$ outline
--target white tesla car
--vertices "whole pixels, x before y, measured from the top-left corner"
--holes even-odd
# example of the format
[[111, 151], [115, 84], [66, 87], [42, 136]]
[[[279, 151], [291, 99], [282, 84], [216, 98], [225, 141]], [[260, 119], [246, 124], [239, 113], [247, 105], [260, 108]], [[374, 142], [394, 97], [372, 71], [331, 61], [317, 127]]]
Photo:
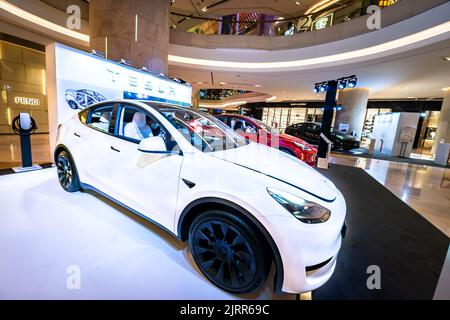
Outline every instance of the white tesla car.
[[334, 271], [343, 233], [346, 205], [342, 194], [330, 181], [315, 170], [294, 157], [263, 145], [246, 141], [214, 117], [193, 109], [133, 100], [113, 100], [99, 103], [83, 110], [59, 127], [56, 148], [54, 154], [59, 180], [65, 190], [71, 192], [86, 189], [94, 190], [164, 228], [181, 240], [187, 240], [194, 259], [202, 273], [213, 283], [228, 292], [245, 293], [258, 289], [267, 278], [272, 262], [275, 267], [275, 290], [290, 293], [299, 293], [316, 289], [327, 281]]

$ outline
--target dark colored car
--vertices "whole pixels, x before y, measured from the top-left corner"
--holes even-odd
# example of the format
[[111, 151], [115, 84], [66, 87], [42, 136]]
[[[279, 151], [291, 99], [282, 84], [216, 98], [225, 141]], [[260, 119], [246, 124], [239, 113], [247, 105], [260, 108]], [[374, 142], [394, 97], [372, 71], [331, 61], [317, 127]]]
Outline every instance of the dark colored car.
[[287, 134], [281, 134], [276, 130], [257, 119], [246, 116], [234, 114], [224, 114], [215, 116], [220, 120], [237, 132], [243, 137], [248, 140], [269, 146], [277, 148], [282, 151], [292, 155], [303, 161], [311, 166], [315, 166], [317, 152], [316, 148], [310, 145], [301, 139]]
[[[298, 137], [313, 145], [317, 145], [319, 144], [321, 129], [321, 123], [313, 122], [306, 122], [292, 125], [286, 128], [285, 133], [291, 135]], [[332, 149], [336, 150], [340, 150], [342, 149], [346, 151], [359, 148], [360, 144], [356, 137], [342, 132], [335, 128], [331, 128], [330, 139], [333, 144]]]

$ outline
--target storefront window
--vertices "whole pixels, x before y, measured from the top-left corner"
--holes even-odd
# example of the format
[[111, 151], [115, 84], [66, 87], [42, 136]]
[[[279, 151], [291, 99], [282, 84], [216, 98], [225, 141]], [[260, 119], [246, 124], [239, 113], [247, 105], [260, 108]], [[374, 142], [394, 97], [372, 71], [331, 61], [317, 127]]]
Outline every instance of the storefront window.
[[8, 162], [17, 163], [21, 162], [19, 137], [13, 134], [11, 125], [14, 118], [20, 113], [24, 112], [30, 114], [36, 122], [38, 128], [36, 132], [41, 134], [32, 135], [32, 142], [33, 160], [36, 162], [49, 162], [48, 127], [48, 112], [46, 94], [45, 75], [45, 53], [8, 42], [0, 40], [0, 136], [1, 144], [7, 147], [2, 153], [2, 162]]

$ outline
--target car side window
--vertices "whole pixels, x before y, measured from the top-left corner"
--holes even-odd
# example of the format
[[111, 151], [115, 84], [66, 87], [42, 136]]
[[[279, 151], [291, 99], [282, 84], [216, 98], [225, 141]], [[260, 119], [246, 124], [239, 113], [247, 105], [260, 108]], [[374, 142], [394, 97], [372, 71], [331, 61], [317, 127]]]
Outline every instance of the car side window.
[[90, 113], [85, 123], [88, 126], [101, 132], [113, 134], [115, 129], [111, 126], [110, 126], [113, 113], [114, 109], [114, 105], [107, 104], [109, 105], [103, 105], [97, 106], [91, 109], [90, 108]]
[[217, 119], [221, 121], [226, 124], [226, 117], [222, 116], [217, 116]]
[[244, 129], [245, 133], [250, 133], [254, 134], [257, 133], [257, 128], [252, 124], [247, 121], [244, 121]]
[[138, 143], [145, 138], [158, 136], [164, 139], [167, 150], [173, 151], [178, 148], [177, 144], [171, 137], [167, 129], [151, 114], [133, 105], [122, 105], [119, 117], [118, 126], [118, 136], [131, 142]]

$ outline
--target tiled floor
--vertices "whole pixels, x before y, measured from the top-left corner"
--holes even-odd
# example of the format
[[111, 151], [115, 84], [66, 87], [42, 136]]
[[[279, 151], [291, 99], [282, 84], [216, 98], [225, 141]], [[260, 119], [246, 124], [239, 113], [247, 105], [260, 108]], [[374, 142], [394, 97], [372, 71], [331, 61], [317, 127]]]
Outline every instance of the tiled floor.
[[359, 167], [363, 169], [397, 196], [432, 223], [450, 238], [450, 169], [424, 166], [380, 160], [338, 155], [333, 154], [331, 163]]

